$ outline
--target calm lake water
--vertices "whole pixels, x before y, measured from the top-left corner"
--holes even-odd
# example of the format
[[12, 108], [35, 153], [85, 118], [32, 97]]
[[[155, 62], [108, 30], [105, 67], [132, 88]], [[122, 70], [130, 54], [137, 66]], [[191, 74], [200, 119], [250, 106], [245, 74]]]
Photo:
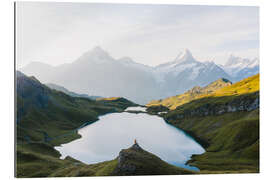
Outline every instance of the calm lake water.
[[[134, 113], [123, 112], [121, 113], [113, 113], [102, 116], [100, 116], [98, 121], [79, 130], [79, 134], [83, 137], [76, 140], [55, 148], [62, 154], [61, 158], [64, 158], [68, 155], [85, 163], [90, 164], [115, 159], [121, 150], [128, 148], [133, 145], [134, 139], [136, 139], [139, 145], [145, 150], [158, 156], [163, 160], [174, 165], [194, 170], [199, 170], [195, 167], [185, 166], [185, 162], [190, 159], [191, 154], [200, 154], [205, 151], [200, 144], [199, 144], [189, 136], [182, 131], [168, 124], [160, 117], [143, 113], [136, 114]], [[138, 110], [138, 107], [133, 107], [136, 109], [129, 108], [128, 110]], [[140, 110], [144, 110], [140, 108]]]

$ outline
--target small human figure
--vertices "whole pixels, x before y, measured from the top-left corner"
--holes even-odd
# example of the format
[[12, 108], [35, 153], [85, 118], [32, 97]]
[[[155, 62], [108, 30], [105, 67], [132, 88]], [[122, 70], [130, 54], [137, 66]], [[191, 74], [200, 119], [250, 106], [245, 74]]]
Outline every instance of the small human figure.
[[136, 138], [134, 141], [134, 144], [137, 144]]

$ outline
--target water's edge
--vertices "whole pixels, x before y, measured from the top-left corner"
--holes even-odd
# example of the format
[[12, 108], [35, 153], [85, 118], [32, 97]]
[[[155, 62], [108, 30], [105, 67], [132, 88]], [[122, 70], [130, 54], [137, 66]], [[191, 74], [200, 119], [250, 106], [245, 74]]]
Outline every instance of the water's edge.
[[[98, 119], [94, 121], [90, 122], [87, 122], [83, 124], [77, 128], [73, 130], [72, 131], [72, 132], [77, 131], [75, 132], [81, 136], [69, 142], [61, 144], [60, 146], [56, 146], [56, 147], [60, 147], [64, 144], [67, 144], [78, 139], [82, 138], [82, 136], [83, 135], [79, 134], [79, 130], [89, 126], [90, 125], [94, 123], [95, 123], [100, 120], [100, 117], [115, 113], [125, 113], [123, 112], [130, 113], [134, 113], [136, 114], [143, 113], [147, 114], [151, 116], [156, 116], [161, 117], [164, 122], [170, 126], [176, 129], [181, 131], [186, 135], [203, 147], [204, 151], [208, 146], [208, 143], [207, 143], [190, 131], [182, 129], [173, 125], [165, 120], [162, 116], [157, 115], [148, 113], [147, 111], [142, 111], [124, 110], [124, 111], [108, 113], [98, 116]], [[190, 170], [200, 171], [198, 170], [200, 169], [194, 166], [191, 166], [187, 164], [188, 162], [194, 154], [193, 153], [185, 163], [185, 165], [187, 165], [191, 168]], [[178, 163], [178, 165], [173, 163], [168, 163], [181, 168]], [[57, 151], [61, 154], [56, 148], [53, 148]], [[189, 169], [187, 168], [183, 166], [182, 168]], [[93, 164], [97, 164], [95, 163], [90, 163]], [[96, 162], [99, 163], [101, 162]]]

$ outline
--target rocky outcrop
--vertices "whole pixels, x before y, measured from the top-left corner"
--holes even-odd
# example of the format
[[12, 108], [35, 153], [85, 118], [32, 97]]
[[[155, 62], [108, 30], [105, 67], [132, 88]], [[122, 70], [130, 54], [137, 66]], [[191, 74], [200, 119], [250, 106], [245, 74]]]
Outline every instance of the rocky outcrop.
[[126, 149], [121, 150], [119, 154], [118, 159], [117, 173], [124, 174], [133, 174], [135, 172], [136, 168], [136, 166], [128, 161], [136, 156], [136, 152], [142, 152], [143, 150], [136, 142], [130, 149], [129, 147], [129, 151], [125, 150]]
[[183, 108], [181, 106], [174, 111], [178, 113], [172, 113], [165, 117], [165, 119], [169, 120], [174, 119], [181, 119], [186, 117], [197, 116], [222, 115], [221, 114], [233, 112], [244, 111], [251, 111], [259, 108], [259, 92], [255, 92], [254, 94], [250, 95], [236, 97], [234, 98], [230, 101], [223, 103], [218, 102], [214, 103], [205, 103], [200, 106], [196, 108], [191, 108], [182, 110], [181, 108]]
[[160, 174], [166, 175], [171, 174], [193, 174], [194, 172], [181, 168], [171, 165], [165, 162], [155, 155], [146, 151], [141, 148], [137, 142], [135, 142], [130, 148], [121, 150], [118, 157], [117, 158], [117, 165], [113, 173], [115, 175], [156, 175]]
[[127, 152], [121, 151], [119, 154], [118, 160], [117, 173], [124, 174], [133, 174], [135, 172], [136, 168], [137, 167], [133, 164], [127, 162], [127, 161], [129, 157], [129, 156], [133, 156], [133, 153], [131, 152]]

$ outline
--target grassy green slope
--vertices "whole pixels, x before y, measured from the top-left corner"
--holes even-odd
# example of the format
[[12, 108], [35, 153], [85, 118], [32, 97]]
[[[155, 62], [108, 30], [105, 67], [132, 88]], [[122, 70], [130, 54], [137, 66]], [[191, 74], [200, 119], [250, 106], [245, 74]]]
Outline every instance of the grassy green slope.
[[[259, 172], [259, 109], [257, 108], [249, 110], [245, 109], [246, 104], [252, 104], [259, 96], [259, 75], [256, 75], [229, 86], [225, 87], [214, 92], [210, 97], [206, 97], [195, 100], [177, 107], [176, 109], [167, 113], [164, 117], [167, 122], [186, 131], [192, 135], [206, 148], [206, 152], [201, 155], [194, 155], [189, 162], [189, 164], [200, 168], [202, 173], [221, 173], [228, 172], [232, 173], [241, 172]], [[230, 112], [220, 111], [226, 109], [228, 106], [243, 107]], [[203, 114], [207, 111], [207, 115]]]
[[[17, 138], [19, 142], [49, 142], [54, 145], [58, 145], [61, 143], [67, 142], [67, 136], [71, 136], [71, 141], [75, 137], [77, 133], [72, 131], [86, 123], [91, 123], [97, 120], [98, 116], [106, 113], [122, 111], [129, 106], [134, 106], [135, 104], [123, 98], [118, 98], [118, 101], [96, 101], [85, 98], [72, 97], [61, 92], [60, 91], [52, 90], [39, 82], [38, 80], [23, 75], [17, 78]], [[60, 138], [65, 139], [65, 141], [61, 142]]]
[[217, 172], [258, 172], [259, 166], [259, 114], [258, 110], [255, 110], [249, 113], [245, 112], [226, 113], [221, 115], [202, 117], [190, 117], [182, 119], [170, 120], [168, 122], [173, 125], [184, 130], [192, 135], [206, 148], [206, 152], [201, 155], [194, 155], [189, 162], [190, 165], [198, 167], [200, 170], [214, 173]]
[[59, 159], [60, 154], [54, 150], [54, 146], [69, 142], [80, 137], [76, 129], [84, 125], [94, 122], [98, 120], [98, 116], [106, 113], [123, 111], [125, 108], [136, 105], [135, 104], [123, 98], [118, 98], [114, 101], [96, 101], [85, 98], [72, 97], [59, 91], [53, 90], [42, 84], [38, 80], [33, 77], [28, 77], [17, 71], [17, 143], [16, 147], [17, 151], [17, 172], [16, 177], [48, 176], [53, 171], [58, 168], [63, 167], [64, 164], [69, 164], [69, 161]]
[[17, 156], [16, 173], [16, 177], [46, 177], [50, 175], [56, 169], [60, 168], [67, 165], [71, 163], [72, 162], [61, 160], [59, 159], [60, 155], [61, 154], [57, 151], [51, 146], [47, 144], [43, 143], [30, 143], [28, 144], [21, 144], [17, 145]]

